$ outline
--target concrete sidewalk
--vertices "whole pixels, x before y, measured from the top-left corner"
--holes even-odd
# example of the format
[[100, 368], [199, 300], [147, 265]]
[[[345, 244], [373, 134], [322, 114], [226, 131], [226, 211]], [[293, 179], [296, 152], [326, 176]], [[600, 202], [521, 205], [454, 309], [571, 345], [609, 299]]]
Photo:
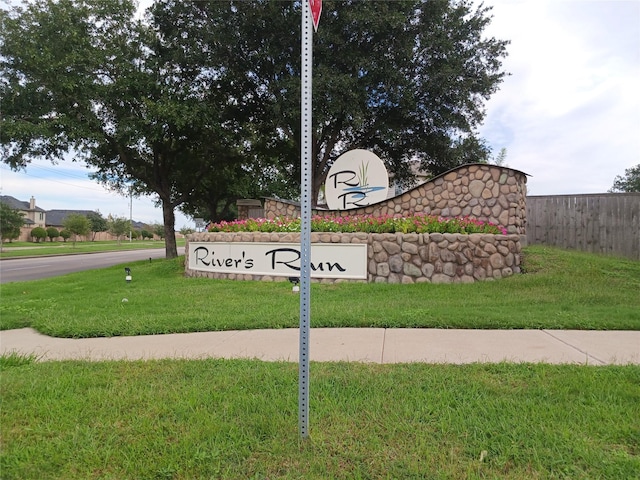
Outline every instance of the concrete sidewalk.
[[[310, 333], [310, 361], [341, 361], [387, 363], [403, 363], [416, 362], [461, 364], [479, 362], [530, 362], [535, 363], [603, 365], [612, 364], [640, 364], [640, 331], [495, 330], [346, 328], [313, 328]], [[48, 337], [28, 328], [0, 332], [0, 350], [2, 354], [13, 352], [24, 354], [34, 354], [41, 360], [63, 360], [72, 359], [95, 360], [127, 360], [173, 358], [247, 358], [268, 361], [298, 361], [299, 343], [299, 329], [233, 331], [80, 339], [68, 339]]]

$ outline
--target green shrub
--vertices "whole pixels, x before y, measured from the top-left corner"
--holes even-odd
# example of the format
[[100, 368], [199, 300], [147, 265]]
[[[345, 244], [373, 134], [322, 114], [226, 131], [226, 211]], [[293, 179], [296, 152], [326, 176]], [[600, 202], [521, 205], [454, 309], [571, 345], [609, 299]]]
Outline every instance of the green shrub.
[[48, 227], [46, 230], [47, 237], [49, 238], [51, 242], [60, 236], [60, 234], [59, 230], [54, 227]]
[[41, 240], [46, 239], [47, 235], [47, 231], [42, 227], [36, 227], [31, 230], [30, 234], [32, 238], [38, 244]]

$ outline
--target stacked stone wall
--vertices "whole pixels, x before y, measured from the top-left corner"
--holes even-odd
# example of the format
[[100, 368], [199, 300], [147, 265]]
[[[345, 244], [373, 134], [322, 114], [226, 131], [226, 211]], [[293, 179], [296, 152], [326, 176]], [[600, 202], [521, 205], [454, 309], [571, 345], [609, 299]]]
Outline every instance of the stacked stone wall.
[[[470, 164], [458, 167], [410, 190], [403, 194], [366, 207], [341, 211], [314, 209], [312, 214], [327, 216], [350, 216], [363, 214], [376, 216], [402, 216], [418, 213], [448, 218], [457, 217], [470, 217], [485, 222], [490, 222], [504, 227], [509, 234], [526, 235], [526, 174], [517, 170], [488, 164]], [[298, 203], [277, 199], [266, 198], [264, 206], [266, 218], [286, 217], [293, 218], [300, 216], [300, 207]]]
[[453, 234], [372, 234], [369, 243], [369, 282], [388, 283], [418, 283], [422, 282], [439, 283], [470, 283], [481, 280], [505, 278], [520, 272], [520, 263], [521, 247], [519, 235]]
[[[334, 233], [311, 233], [311, 243], [352, 243], [367, 244], [368, 268], [368, 282], [383, 283], [471, 283], [477, 281], [504, 278], [520, 272], [521, 248], [520, 235], [458, 234], [398, 234]], [[186, 276], [241, 280], [286, 281], [287, 277], [206, 272], [188, 269], [189, 242], [255, 242], [300, 243], [300, 233], [275, 233], [243, 232], [239, 233], [195, 233], [187, 236], [186, 261]], [[328, 283], [363, 280], [312, 279], [317, 282]]]

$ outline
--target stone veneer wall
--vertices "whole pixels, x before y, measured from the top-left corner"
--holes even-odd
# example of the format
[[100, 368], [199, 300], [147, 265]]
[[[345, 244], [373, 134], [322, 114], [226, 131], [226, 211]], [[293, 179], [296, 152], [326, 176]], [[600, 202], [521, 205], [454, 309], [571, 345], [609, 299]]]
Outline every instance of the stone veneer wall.
[[[526, 235], [526, 173], [506, 167], [484, 164], [467, 164], [444, 173], [396, 197], [363, 208], [339, 211], [314, 209], [312, 213], [316, 215], [347, 216], [362, 214], [377, 216], [391, 215], [399, 216], [416, 213], [446, 217], [472, 217], [485, 222], [491, 222], [505, 227], [509, 234]], [[293, 218], [300, 217], [300, 207], [298, 203], [279, 199], [267, 198], [264, 205], [265, 217], [271, 219], [279, 216]]]
[[[479, 280], [487, 280], [507, 277], [520, 272], [521, 248], [520, 235], [456, 234], [415, 234], [311, 233], [311, 243], [364, 243], [368, 245], [368, 282], [385, 283], [469, 283]], [[231, 233], [203, 233], [187, 235], [186, 257], [186, 276], [241, 280], [286, 281], [287, 277], [240, 274], [225, 274], [191, 270], [188, 268], [189, 242], [255, 242], [300, 243], [300, 233], [265, 233], [253, 232]], [[312, 279], [324, 283], [365, 280]]]

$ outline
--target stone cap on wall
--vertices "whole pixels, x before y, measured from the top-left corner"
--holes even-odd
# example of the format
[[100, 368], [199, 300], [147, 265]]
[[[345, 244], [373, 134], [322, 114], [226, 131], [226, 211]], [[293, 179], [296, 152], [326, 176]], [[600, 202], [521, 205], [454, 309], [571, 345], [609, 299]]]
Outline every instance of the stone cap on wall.
[[251, 206], [260, 207], [262, 206], [262, 202], [258, 199], [239, 199], [235, 202], [237, 206]]
[[440, 177], [442, 177], [450, 173], [458, 170], [464, 167], [479, 166], [489, 166], [495, 168], [512, 171], [529, 177], [533, 176], [527, 173], [510, 167], [486, 163], [467, 163], [462, 165], [455, 167], [449, 170], [431, 178], [427, 181], [432, 181]]

